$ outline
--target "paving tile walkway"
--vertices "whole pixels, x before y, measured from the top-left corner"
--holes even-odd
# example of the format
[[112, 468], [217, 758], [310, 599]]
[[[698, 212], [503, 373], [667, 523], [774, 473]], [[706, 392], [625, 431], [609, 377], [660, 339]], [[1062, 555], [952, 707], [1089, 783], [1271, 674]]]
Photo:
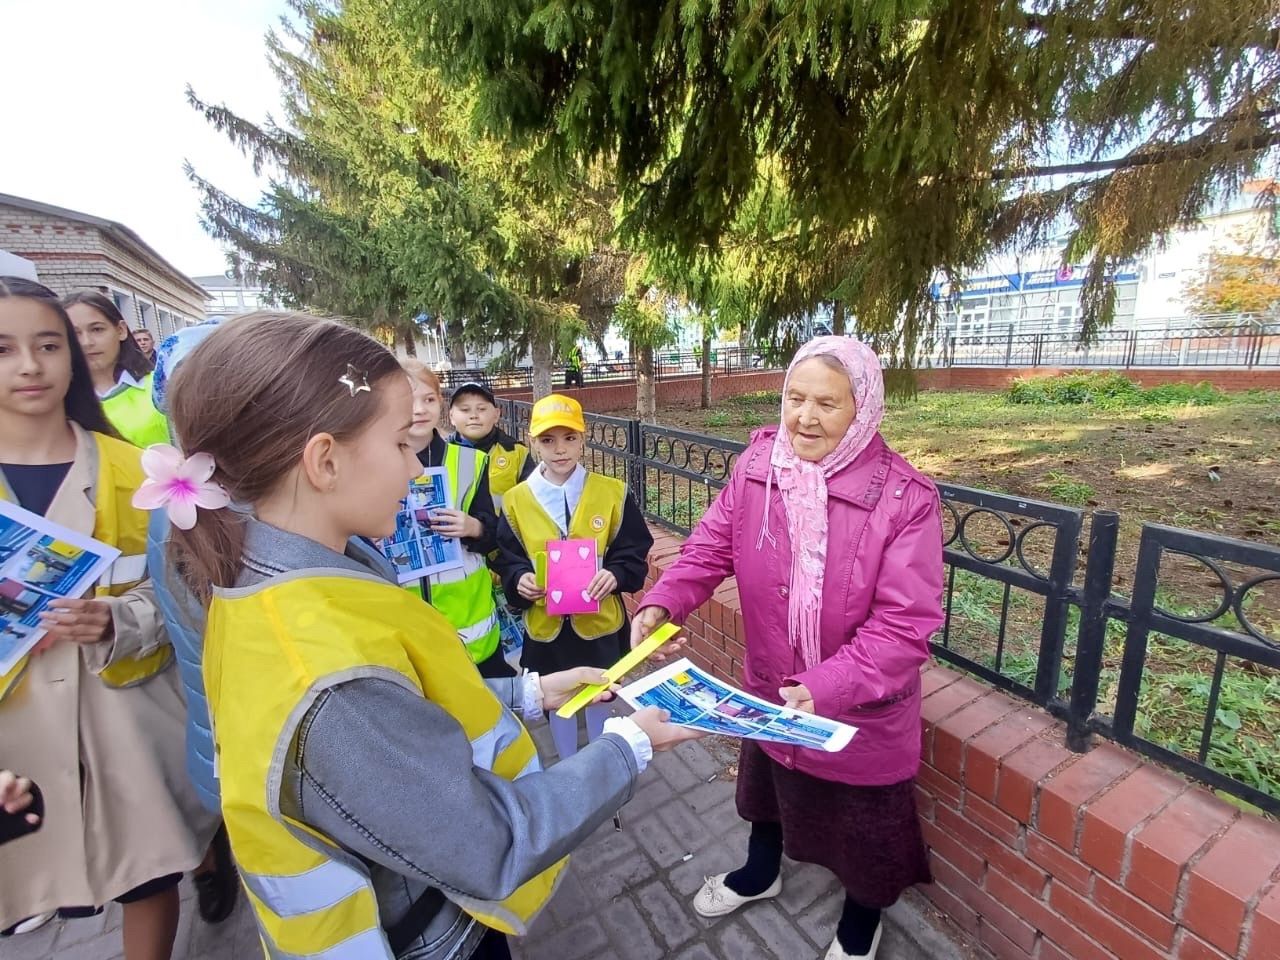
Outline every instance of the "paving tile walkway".
[[[821, 868], [784, 861], [784, 891], [776, 901], [756, 904], [736, 914], [712, 922], [696, 916], [689, 903], [705, 876], [737, 867], [746, 849], [747, 826], [736, 817], [732, 784], [713, 755], [700, 743], [689, 743], [658, 757], [644, 775], [634, 799], [624, 808], [622, 833], [606, 822], [574, 855], [569, 873], [551, 904], [513, 951], [516, 960], [584, 960], [589, 957], [628, 960], [745, 960], [774, 957], [790, 960], [821, 960], [831, 942], [843, 897], [833, 877]], [[36, 933], [0, 941], [2, 960], [122, 960], [119, 908], [114, 905], [97, 918], [52, 923]], [[243, 896], [231, 920], [212, 928], [196, 916], [193, 891], [188, 880], [183, 885], [183, 911], [173, 960], [256, 960], [262, 952]], [[924, 899], [910, 894], [890, 912], [879, 960], [949, 960], [981, 956], [933, 923]], [[545, 723], [533, 729], [543, 757], [552, 755]]]

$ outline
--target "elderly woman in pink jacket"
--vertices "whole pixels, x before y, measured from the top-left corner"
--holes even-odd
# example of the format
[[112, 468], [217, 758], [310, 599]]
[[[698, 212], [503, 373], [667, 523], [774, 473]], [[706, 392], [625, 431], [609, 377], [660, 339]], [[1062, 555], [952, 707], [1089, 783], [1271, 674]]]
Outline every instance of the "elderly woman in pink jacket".
[[884, 411], [881, 367], [875, 354], [861, 342], [822, 336], [800, 349], [783, 384], [781, 427], [759, 431], [741, 456], [728, 483], [683, 547], [682, 555], [645, 597], [633, 627], [633, 646], [668, 618], [682, 623], [727, 576], [736, 575], [746, 635], [745, 686], [756, 696], [855, 725], [860, 730], [846, 749], [835, 754], [743, 740], [737, 788], [738, 814], [752, 824], [745, 865], [707, 880], [693, 901], [698, 914], [712, 918], [781, 892], [781, 855], [830, 868], [846, 889], [846, 901], [827, 959], [875, 958], [881, 934], [880, 914], [908, 887], [931, 879], [912, 789], [920, 758], [920, 667], [929, 656], [928, 639], [943, 623], [942, 527], [938, 495], [933, 484], [887, 446], [878, 430]]

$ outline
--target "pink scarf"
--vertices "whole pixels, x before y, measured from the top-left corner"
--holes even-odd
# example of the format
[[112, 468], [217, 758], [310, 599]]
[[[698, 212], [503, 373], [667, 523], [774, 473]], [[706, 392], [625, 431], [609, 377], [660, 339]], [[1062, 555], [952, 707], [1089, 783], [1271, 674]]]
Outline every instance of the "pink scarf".
[[757, 549], [762, 548], [765, 539], [776, 542], [769, 528], [770, 485], [775, 475], [786, 514], [793, 554], [788, 605], [788, 635], [793, 648], [799, 650], [807, 668], [820, 662], [820, 621], [828, 539], [827, 479], [849, 465], [863, 452], [876, 434], [884, 414], [884, 397], [881, 365], [875, 353], [867, 345], [847, 337], [827, 336], [808, 341], [797, 353], [788, 370], [783, 387], [783, 404], [793, 371], [801, 363], [816, 356], [829, 355], [839, 360], [850, 376], [856, 408], [855, 420], [834, 450], [819, 462], [804, 461], [796, 455], [785, 423], [781, 423], [772, 448], [765, 500], [765, 514]]

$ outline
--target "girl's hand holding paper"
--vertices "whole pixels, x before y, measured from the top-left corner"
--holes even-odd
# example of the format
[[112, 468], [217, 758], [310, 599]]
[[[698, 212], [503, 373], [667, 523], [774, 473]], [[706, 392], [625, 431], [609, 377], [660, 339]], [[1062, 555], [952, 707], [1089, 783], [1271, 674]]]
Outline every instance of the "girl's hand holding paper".
[[85, 644], [96, 643], [110, 638], [113, 624], [110, 605], [103, 601], [91, 599], [67, 599], [59, 598], [50, 602], [49, 606], [40, 616], [40, 625], [46, 632], [34, 649], [39, 652], [47, 649], [55, 643], [64, 640]]

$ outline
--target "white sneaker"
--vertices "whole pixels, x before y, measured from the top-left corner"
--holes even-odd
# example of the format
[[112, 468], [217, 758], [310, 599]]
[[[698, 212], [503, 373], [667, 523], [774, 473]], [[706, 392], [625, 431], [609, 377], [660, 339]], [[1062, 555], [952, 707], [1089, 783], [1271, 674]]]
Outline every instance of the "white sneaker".
[[880, 942], [883, 928], [883, 920], [877, 926], [871, 945], [867, 953], [855, 954], [846, 953], [842, 948], [837, 937], [833, 941], [826, 955], [825, 960], [875, 960]]
[[747, 903], [754, 901], [772, 898], [780, 894], [782, 887], [781, 875], [778, 876], [770, 887], [762, 893], [754, 896], [744, 896], [737, 893], [724, 883], [727, 873], [704, 878], [704, 884], [695, 896], [693, 906], [696, 912], [703, 917], [712, 918], [728, 915]]
[[12, 929], [13, 935], [27, 934], [35, 931], [41, 928], [54, 919], [56, 915], [56, 911], [37, 915], [26, 919], [15, 925]]

